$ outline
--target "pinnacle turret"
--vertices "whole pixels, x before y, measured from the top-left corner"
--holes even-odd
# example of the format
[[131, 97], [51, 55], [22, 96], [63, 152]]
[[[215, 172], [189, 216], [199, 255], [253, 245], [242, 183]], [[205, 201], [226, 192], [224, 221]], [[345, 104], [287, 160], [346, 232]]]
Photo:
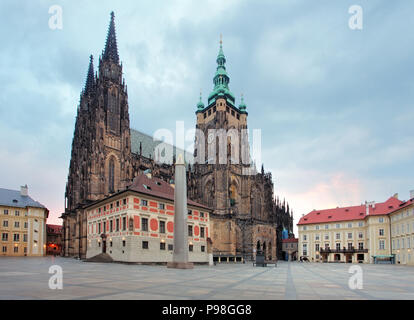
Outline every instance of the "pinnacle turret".
[[88, 71], [84, 89], [85, 96], [86, 95], [90, 94], [93, 90], [95, 83], [94, 69], [93, 60], [93, 55], [90, 56], [90, 61]]

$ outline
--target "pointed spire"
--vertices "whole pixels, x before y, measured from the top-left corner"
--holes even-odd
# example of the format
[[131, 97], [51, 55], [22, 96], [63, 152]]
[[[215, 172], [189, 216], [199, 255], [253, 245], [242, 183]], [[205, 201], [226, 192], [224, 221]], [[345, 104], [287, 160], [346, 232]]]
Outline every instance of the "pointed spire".
[[245, 103], [244, 102], [244, 96], [242, 92], [241, 95], [241, 102], [239, 106], [240, 111], [244, 113], [246, 111], [247, 107]]
[[200, 88], [200, 99], [197, 105], [197, 110], [199, 111], [203, 110], [205, 106], [203, 102], [202, 101], [202, 93]]
[[90, 61], [89, 65], [88, 72], [85, 85], [84, 92], [87, 95], [91, 93], [93, 89], [95, 82], [94, 70], [93, 59], [93, 55], [90, 55]]
[[103, 55], [103, 59], [106, 60], [110, 60], [116, 63], [119, 63], [119, 57], [118, 53], [116, 36], [115, 27], [114, 17], [114, 13], [112, 10], [111, 15], [111, 19], [108, 31], [105, 48]]

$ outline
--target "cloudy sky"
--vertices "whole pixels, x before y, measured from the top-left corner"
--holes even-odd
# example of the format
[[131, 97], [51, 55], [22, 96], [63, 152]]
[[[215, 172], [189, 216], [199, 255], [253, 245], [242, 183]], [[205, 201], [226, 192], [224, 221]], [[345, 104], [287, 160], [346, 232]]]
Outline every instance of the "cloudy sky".
[[[414, 5], [411, 1], [320, 0], [252, 1], [168, 1], [164, 0], [138, 1], [27, 1], [2, 0], [0, 4], [1, 20], [0, 83], [0, 188], [18, 189], [21, 184], [28, 184], [30, 194], [51, 209], [51, 223], [60, 223], [57, 218], [64, 209], [64, 190], [67, 177], [76, 110], [86, 75], [90, 53], [97, 60], [104, 47], [111, 10], [115, 11], [118, 46], [128, 88], [131, 126], [152, 135], [159, 128], [175, 129], [175, 120], [184, 120], [187, 130], [195, 127], [195, 111], [201, 89], [205, 99], [212, 89], [220, 34], [223, 34], [223, 45], [232, 92], [238, 97], [243, 92], [249, 113], [249, 128], [262, 130], [262, 159], [266, 170], [273, 173], [276, 194], [288, 200], [294, 210], [295, 221], [313, 209], [359, 204], [365, 201], [383, 201], [397, 192], [402, 200], [409, 198], [409, 190], [414, 189], [414, 20], [412, 16]], [[350, 5], [359, 4], [363, 9], [363, 30], [351, 30], [348, 25]], [[49, 7], [59, 4], [63, 11], [63, 29], [49, 29]]]

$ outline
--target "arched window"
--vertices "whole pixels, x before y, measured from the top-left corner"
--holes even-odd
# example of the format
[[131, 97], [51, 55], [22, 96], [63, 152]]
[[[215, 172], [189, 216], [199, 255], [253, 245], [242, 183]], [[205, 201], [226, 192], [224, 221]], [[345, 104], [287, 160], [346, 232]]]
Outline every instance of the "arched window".
[[111, 158], [109, 162], [109, 192], [112, 193], [115, 191], [114, 180], [115, 171], [115, 167], [113, 158]]

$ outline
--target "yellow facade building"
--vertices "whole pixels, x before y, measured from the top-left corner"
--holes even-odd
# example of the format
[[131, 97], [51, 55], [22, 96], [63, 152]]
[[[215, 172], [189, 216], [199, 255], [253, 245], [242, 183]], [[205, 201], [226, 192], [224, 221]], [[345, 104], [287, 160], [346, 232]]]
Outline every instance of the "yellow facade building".
[[407, 265], [414, 265], [414, 257], [413, 253], [414, 245], [414, 193], [411, 194], [411, 199], [401, 204], [399, 208], [391, 213], [390, 212], [391, 226], [391, 234], [392, 240], [391, 245], [392, 247], [391, 252], [395, 255], [396, 263]]
[[[370, 202], [357, 206], [320, 210], [314, 210], [301, 218], [298, 224], [299, 240], [298, 252], [300, 257], [307, 257], [310, 261], [319, 262], [369, 263], [380, 262], [378, 261], [392, 260], [395, 246], [392, 245], [391, 236], [392, 223], [390, 214], [396, 210], [398, 210], [403, 203], [396, 195], [381, 203]], [[412, 215], [410, 221], [414, 221]]]
[[46, 253], [46, 222], [49, 212], [47, 208], [35, 200], [28, 196], [28, 190], [27, 186], [23, 186], [20, 191], [5, 189], [0, 188], [0, 256], [44, 256]]

